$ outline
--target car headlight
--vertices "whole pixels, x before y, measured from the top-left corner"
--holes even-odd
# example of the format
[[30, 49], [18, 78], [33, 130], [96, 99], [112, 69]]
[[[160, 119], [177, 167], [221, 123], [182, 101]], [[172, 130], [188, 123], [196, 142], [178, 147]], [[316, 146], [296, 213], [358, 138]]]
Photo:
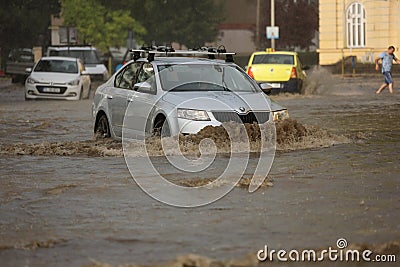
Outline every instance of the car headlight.
[[209, 121], [210, 119], [206, 111], [202, 110], [184, 109], [178, 108], [177, 112], [178, 116], [178, 118], [180, 118], [197, 121]]
[[275, 111], [273, 112], [274, 122], [276, 122], [284, 120], [290, 117], [289, 116], [288, 110], [281, 110], [279, 111]]
[[78, 79], [68, 82], [68, 85], [75, 86], [79, 85], [80, 79]]
[[40, 82], [30, 77], [28, 77], [26, 81], [27, 83], [32, 84], [38, 83]]

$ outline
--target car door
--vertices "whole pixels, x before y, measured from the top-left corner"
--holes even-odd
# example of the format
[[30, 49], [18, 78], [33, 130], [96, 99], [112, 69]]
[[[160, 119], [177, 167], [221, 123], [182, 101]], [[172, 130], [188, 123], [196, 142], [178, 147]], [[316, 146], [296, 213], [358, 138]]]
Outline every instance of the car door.
[[147, 83], [151, 86], [149, 88], [141, 87], [136, 87], [135, 91], [130, 100], [129, 108], [126, 119], [129, 123], [129, 125], [126, 125], [129, 129], [134, 134], [135, 138], [141, 138], [145, 136], [144, 130], [147, 125], [151, 125], [152, 119], [152, 111], [154, 107], [157, 100], [157, 89], [154, 68], [152, 64], [147, 62], [142, 65], [140, 70], [136, 81], [137, 85], [140, 84]]
[[110, 90], [108, 97], [108, 104], [109, 110], [111, 117], [111, 126], [116, 136], [121, 137], [122, 135], [122, 128], [125, 114], [128, 103], [132, 96], [133, 92], [133, 86], [136, 81], [138, 70], [142, 64], [138, 62], [134, 62], [125, 66], [124, 69], [115, 76], [114, 85]]

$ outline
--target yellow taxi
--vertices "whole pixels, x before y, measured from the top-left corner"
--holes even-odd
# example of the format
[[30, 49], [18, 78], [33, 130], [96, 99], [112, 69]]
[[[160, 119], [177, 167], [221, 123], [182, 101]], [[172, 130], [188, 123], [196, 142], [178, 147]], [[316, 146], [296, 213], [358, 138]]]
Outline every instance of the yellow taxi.
[[296, 52], [280, 51], [272, 51], [268, 49], [264, 52], [254, 52], [251, 56], [248, 63], [247, 70], [248, 75], [254, 79], [259, 83], [269, 83], [272, 88], [271, 91], [265, 93], [278, 93], [282, 92], [301, 93], [302, 91], [303, 84], [306, 78], [306, 74], [304, 71], [308, 67], [303, 67]]

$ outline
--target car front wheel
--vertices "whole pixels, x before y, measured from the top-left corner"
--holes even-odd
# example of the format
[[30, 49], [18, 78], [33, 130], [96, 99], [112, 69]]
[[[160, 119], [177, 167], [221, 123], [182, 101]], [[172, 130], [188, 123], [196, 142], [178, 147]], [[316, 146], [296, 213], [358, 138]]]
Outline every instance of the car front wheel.
[[98, 139], [110, 138], [111, 136], [110, 128], [108, 120], [106, 115], [105, 114], [101, 114], [97, 121], [94, 133], [95, 133], [95, 138]]

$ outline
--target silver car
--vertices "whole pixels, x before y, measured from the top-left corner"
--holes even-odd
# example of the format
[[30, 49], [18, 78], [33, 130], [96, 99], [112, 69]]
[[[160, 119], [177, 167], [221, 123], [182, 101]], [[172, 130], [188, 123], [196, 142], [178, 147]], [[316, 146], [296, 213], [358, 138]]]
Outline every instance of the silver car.
[[261, 124], [279, 118], [287, 116], [287, 110], [283, 107], [276, 103], [272, 103], [268, 96], [264, 93], [259, 85], [234, 63], [214, 59], [183, 57], [156, 57], [151, 59], [140, 58], [127, 63], [104, 84], [99, 87], [95, 94], [93, 106], [94, 130], [96, 135], [121, 139], [123, 131], [129, 130], [130, 134], [139, 138], [154, 134], [162, 133], [166, 135], [189, 134], [197, 133], [206, 126], [218, 126], [225, 122], [251, 123], [255, 122]]

